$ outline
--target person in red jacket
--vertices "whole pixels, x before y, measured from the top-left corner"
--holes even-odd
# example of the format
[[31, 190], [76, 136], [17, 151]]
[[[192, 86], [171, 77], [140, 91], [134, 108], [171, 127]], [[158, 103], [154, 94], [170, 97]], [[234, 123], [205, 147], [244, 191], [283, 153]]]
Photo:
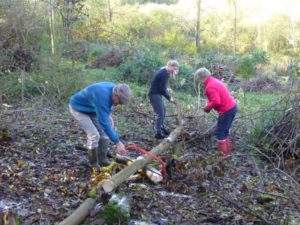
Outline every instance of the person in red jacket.
[[207, 114], [213, 109], [218, 112], [219, 115], [217, 123], [217, 127], [215, 131], [215, 135], [217, 139], [217, 147], [223, 159], [227, 158], [230, 154], [232, 150], [232, 146], [230, 141], [229, 132], [230, 129], [237, 112], [237, 104], [235, 100], [226, 86], [223, 82], [213, 77], [211, 73], [208, 69], [204, 68], [199, 68], [195, 73], [195, 78], [199, 79], [200, 83], [202, 83], [205, 87], [205, 93], [207, 97], [208, 101], [206, 105], [203, 109]]

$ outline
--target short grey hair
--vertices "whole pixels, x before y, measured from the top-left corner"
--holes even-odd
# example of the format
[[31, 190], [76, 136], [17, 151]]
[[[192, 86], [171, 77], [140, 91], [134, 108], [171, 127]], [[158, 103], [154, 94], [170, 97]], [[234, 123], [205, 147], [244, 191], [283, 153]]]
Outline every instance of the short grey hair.
[[178, 61], [174, 60], [169, 60], [167, 63], [167, 67], [170, 66], [179, 68], [179, 64]]
[[126, 84], [117, 84], [114, 90], [114, 91], [119, 97], [121, 105], [122, 104], [127, 104], [129, 103], [132, 96], [132, 93], [130, 87]]
[[194, 76], [200, 79], [203, 79], [209, 77], [207, 76], [211, 76], [211, 72], [207, 69], [204, 67], [200, 68], [194, 73]]

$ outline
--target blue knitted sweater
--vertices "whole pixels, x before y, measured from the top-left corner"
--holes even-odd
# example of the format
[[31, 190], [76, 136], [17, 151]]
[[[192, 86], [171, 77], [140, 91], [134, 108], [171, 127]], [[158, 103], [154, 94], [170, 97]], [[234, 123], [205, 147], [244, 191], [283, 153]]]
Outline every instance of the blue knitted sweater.
[[85, 113], [96, 113], [100, 126], [111, 140], [115, 143], [119, 143], [119, 138], [115, 130], [111, 126], [109, 118], [112, 111], [113, 102], [112, 101], [112, 95], [115, 84], [108, 82], [102, 82], [98, 83], [95, 83], [88, 86], [74, 94], [70, 99], [70, 104], [73, 109], [80, 112]]

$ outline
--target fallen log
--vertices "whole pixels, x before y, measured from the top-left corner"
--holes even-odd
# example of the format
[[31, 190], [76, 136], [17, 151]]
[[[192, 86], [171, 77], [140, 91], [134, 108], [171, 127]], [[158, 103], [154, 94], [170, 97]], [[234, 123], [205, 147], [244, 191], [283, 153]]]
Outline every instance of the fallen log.
[[[139, 157], [131, 164], [112, 177], [111, 179], [107, 181], [106, 188], [105, 192], [109, 192], [115, 188], [123, 182], [129, 178], [129, 176], [133, 174], [138, 170], [143, 167], [153, 159], [148, 156]], [[91, 198], [88, 198], [68, 217], [58, 225], [77, 225], [81, 223], [88, 215], [91, 210], [94, 206], [97, 201]], [[178, 105], [176, 107], [177, 111], [178, 121], [178, 127], [170, 134], [168, 138], [164, 139], [161, 143], [150, 151], [152, 154], [157, 155], [170, 146], [170, 143], [173, 143], [182, 132], [183, 128], [183, 116], [180, 109]], [[103, 185], [99, 187], [101, 187], [104, 189]]]
[[[146, 155], [139, 157], [135, 160], [129, 165], [119, 172], [113, 176], [107, 181], [102, 184], [103, 190], [106, 192], [110, 192], [112, 191], [122, 183], [128, 179], [129, 177], [147, 164], [152, 161], [152, 158]], [[164, 139], [159, 145], [153, 148], [150, 152], [151, 153], [155, 155], [159, 155], [162, 152], [170, 147], [170, 143], [173, 143], [181, 133], [183, 129], [183, 125], [179, 125], [169, 136], [169, 137]]]
[[94, 206], [96, 202], [96, 200], [92, 198], [87, 198], [80, 206], [80, 207], [75, 210], [72, 214], [60, 223], [58, 224], [61, 225], [77, 225], [79, 224], [87, 217], [91, 210]]
[[[163, 176], [162, 173], [154, 168], [150, 167], [152, 168], [145, 168], [145, 170], [143, 171], [148, 179], [152, 182], [156, 184], [162, 181], [163, 180]], [[127, 166], [131, 164], [134, 160], [134, 159], [124, 156], [118, 155], [117, 156], [115, 159], [115, 160], [117, 163], [121, 163], [127, 165]], [[129, 179], [132, 180], [133, 176], [134, 176], [134, 179], [139, 178], [137, 177], [142, 178], [141, 174], [137, 176], [131, 175]]]

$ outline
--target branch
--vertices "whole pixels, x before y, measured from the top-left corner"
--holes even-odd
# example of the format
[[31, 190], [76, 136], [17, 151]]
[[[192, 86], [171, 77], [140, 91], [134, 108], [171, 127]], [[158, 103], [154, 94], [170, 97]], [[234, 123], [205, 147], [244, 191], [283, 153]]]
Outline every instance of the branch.
[[60, 223], [58, 224], [61, 225], [79, 225], [87, 216], [90, 212], [91, 210], [94, 206], [96, 202], [96, 200], [91, 198], [88, 198], [81, 204], [79, 208], [78, 208], [68, 217]]

